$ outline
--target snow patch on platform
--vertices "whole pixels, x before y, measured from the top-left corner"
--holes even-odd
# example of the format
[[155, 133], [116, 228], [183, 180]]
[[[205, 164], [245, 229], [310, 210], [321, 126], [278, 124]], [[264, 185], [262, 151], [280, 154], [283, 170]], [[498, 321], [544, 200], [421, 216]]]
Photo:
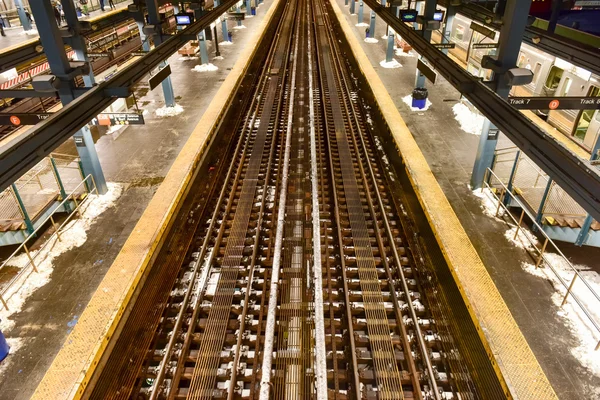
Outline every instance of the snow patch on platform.
[[455, 119], [459, 122], [461, 129], [466, 132], [475, 135], [481, 135], [483, 125], [485, 117], [478, 113], [474, 112], [466, 105], [462, 103], [456, 103], [452, 109], [455, 115]]
[[363, 40], [367, 43], [370, 43], [375, 44], [373, 43], [378, 43], [378, 39], [372, 38], [366, 38]]
[[170, 107], [166, 106], [166, 105], [155, 110], [156, 115], [159, 117], [168, 117], [175, 116], [180, 114], [184, 111], [183, 107], [177, 104], [174, 105], [176, 106]]
[[397, 61], [394, 59], [392, 59], [392, 60], [388, 62], [384, 60], [381, 61], [380, 64], [381, 67], [390, 69], [403, 67], [402, 66], [402, 64], [401, 64]]
[[81, 207], [82, 214], [80, 218], [71, 220], [62, 229], [60, 234], [61, 240], [54, 236], [49, 240], [53, 241], [41, 250], [32, 250], [30, 253], [34, 260], [38, 272], [32, 271], [27, 254], [23, 253], [12, 259], [7, 265], [21, 269], [28, 267], [28, 271], [24, 272], [13, 284], [4, 296], [8, 303], [9, 310], [4, 309], [0, 310], [0, 330], [6, 332], [11, 330], [14, 326], [14, 322], [8, 318], [21, 311], [26, 300], [37, 290], [49, 282], [54, 268], [53, 260], [67, 251], [79, 247], [87, 241], [87, 232], [97, 217], [113, 205], [123, 192], [123, 185], [116, 183], [108, 183], [108, 192], [103, 195], [89, 195], [89, 199]]
[[244, 25], [239, 25], [241, 26], [235, 26], [231, 29], [238, 30], [244, 29], [248, 28]]
[[[566, 292], [564, 285], [559, 280], [558, 275], [568, 286], [573, 279], [574, 273], [571, 267], [560, 255], [553, 253], [545, 253], [546, 259], [556, 271], [557, 275], [546, 265], [542, 262], [542, 267], [535, 268], [535, 264], [527, 263], [522, 263], [523, 270], [533, 275], [548, 280], [556, 290], [551, 299], [558, 308], [557, 314], [578, 342], [578, 345], [569, 349], [572, 355], [586, 368], [596, 376], [600, 376], [600, 358], [594, 349], [600, 339], [600, 335], [583, 311], [577, 304], [574, 299], [570, 297], [565, 305], [560, 307]], [[572, 292], [577, 296], [579, 301], [584, 305], [595, 321], [600, 321], [600, 310], [599, 303], [594, 295], [578, 277], [574, 283]], [[600, 294], [600, 276], [597, 272], [589, 270], [586, 265], [574, 265], [595, 292]]]
[[355, 24], [356, 27], [368, 27], [369, 25], [369, 24], [363, 22]]
[[210, 72], [218, 70], [218, 67], [210, 63], [206, 64], [196, 65], [192, 70], [192, 71], [199, 72]]
[[404, 51], [400, 48], [396, 48], [395, 53], [396, 56], [401, 57], [415, 57], [415, 53], [412, 51], [406, 52]]
[[227, 41], [223, 41], [218, 44], [221, 46], [228, 46], [233, 45], [233, 42]]

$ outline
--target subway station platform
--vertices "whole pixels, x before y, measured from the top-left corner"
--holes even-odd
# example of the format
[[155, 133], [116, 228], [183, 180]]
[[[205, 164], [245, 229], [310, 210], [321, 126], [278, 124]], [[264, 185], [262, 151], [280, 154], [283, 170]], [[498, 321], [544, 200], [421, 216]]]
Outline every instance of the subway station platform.
[[[257, 17], [243, 21], [248, 28], [234, 32], [233, 45], [219, 47], [224, 59], [210, 61], [220, 69], [212, 72], [189, 71], [200, 62], [196, 60], [181, 60], [178, 54], [170, 58], [172, 77], [178, 104], [183, 107], [183, 113], [170, 117], [155, 117], [155, 111], [163, 105], [160, 89], [150, 92], [143, 84], [138, 87], [136, 96], [141, 108], [148, 111], [145, 126], [132, 126], [114, 133], [102, 133], [97, 139], [96, 146], [108, 181], [118, 184], [123, 192], [114, 205], [97, 219], [88, 232], [88, 240], [78, 249], [70, 250], [55, 260], [54, 272], [48, 284], [36, 291], [24, 304], [23, 311], [9, 317], [15, 327], [5, 332], [9, 339], [21, 338], [20, 347], [0, 367], [0, 399], [25, 399], [30, 397], [56, 355], [79, 320], [90, 299], [111, 267], [118, 267], [117, 257], [123, 257], [122, 248], [155, 194], [166, 193], [167, 188], [158, 189], [178, 156], [191, 157], [184, 145], [202, 118], [211, 118], [203, 113], [215, 105], [212, 101], [238, 59], [254, 44], [251, 40], [272, 1], [267, 1], [259, 10]], [[558, 397], [562, 399], [594, 398], [600, 395], [600, 379], [584, 368], [568, 349], [577, 347], [577, 340], [565, 327], [551, 299], [553, 291], [547, 282], [522, 270], [521, 264], [532, 260], [505, 237], [507, 225], [483, 214], [479, 198], [473, 194], [468, 185], [479, 137], [462, 131], [452, 112], [452, 106], [458, 102], [459, 94], [447, 83], [441, 80], [434, 86], [428, 85], [432, 107], [426, 111], [411, 111], [403, 100], [413, 89], [416, 57], [396, 57], [403, 67], [390, 69], [382, 67], [379, 62], [385, 59], [385, 25], [378, 19], [376, 30], [377, 43], [364, 43], [364, 27], [355, 27], [357, 16], [350, 16], [343, 0], [336, 0], [355, 36], [407, 125], [447, 199], [542, 368]], [[583, 254], [568, 246], [565, 251], [579, 264], [595, 266], [593, 262], [600, 254], [594, 249]], [[48, 378], [35, 398], [46, 398], [57, 385], [60, 370], [54, 370], [54, 379]], [[119, 303], [125, 298], [111, 298], [116, 307], [112, 310], [94, 309], [99, 313], [123, 313]], [[531, 398], [552, 398], [552, 394], [531, 393]], [[74, 154], [72, 144], [61, 147], [61, 152]], [[136, 250], [140, 254], [148, 250], [143, 242]], [[82, 340], [81, 336], [74, 335], [68, 341]], [[368, 22], [368, 10], [365, 6], [365, 22]], [[66, 354], [62, 359], [63, 365], [69, 358]], [[212, 60], [215, 48], [209, 48]], [[187, 171], [179, 171], [181, 177]]]
[[[559, 399], [600, 399], [600, 378], [584, 366], [571, 352], [579, 346], [579, 341], [567, 327], [564, 320], [560, 317], [561, 311], [552, 300], [555, 290], [549, 282], [525, 271], [522, 267], [523, 263], [532, 263], [531, 256], [506, 238], [506, 231], [512, 228], [504, 222], [486, 215], [481, 206], [481, 199], [471, 190], [469, 183], [480, 136], [464, 132], [455, 118], [452, 107], [460, 101], [460, 94], [439, 75], [435, 85], [427, 84], [431, 106], [427, 111], [412, 111], [403, 99], [411, 94], [414, 87], [417, 58], [415, 52], [393, 56], [402, 66], [398, 68], [386, 68], [379, 63], [386, 59], [386, 24], [377, 17], [375, 38], [377, 43], [365, 43], [365, 30], [368, 26], [370, 11], [368, 7], [364, 7], [364, 25], [356, 27], [358, 15], [351, 15], [343, 0], [336, 0], [354, 34], [406, 123], [446, 197], [532, 350]], [[576, 264], [584, 265], [600, 274], [600, 266], [597, 262], [600, 252], [594, 248], [582, 248], [567, 244], [561, 244], [561, 250]], [[570, 140], [547, 125], [555, 138], [584, 158], [586, 154]], [[502, 136], [497, 148], [512, 146], [509, 140]], [[590, 348], [589, 353], [592, 358], [594, 349]], [[543, 125], [544, 121], [537, 119], [538, 124]]]
[[[21, 26], [17, 26], [5, 28], [5, 32], [6, 36], [0, 36], [0, 58], [2, 53], [19, 47], [31, 41], [36, 41], [39, 37], [34, 23], [31, 31], [25, 32]], [[89, 15], [83, 15], [80, 18], [81, 21], [86, 21], [93, 22], [126, 9], [131, 2], [128, 0], [124, 0], [115, 2], [115, 9], [111, 10], [107, 0], [106, 4], [105, 11], [98, 9], [89, 12]]]
[[[156, 110], [165, 107], [161, 86], [150, 92], [147, 82], [139, 83], [136, 90], [138, 105], [144, 112], [145, 125], [130, 126], [109, 134], [105, 128], [93, 137], [105, 175], [112, 188], [109, 194], [117, 198], [113, 205], [93, 221], [84, 244], [63, 253], [53, 260], [53, 270], [48, 282], [25, 300], [21, 311], [14, 314], [0, 311], [1, 326], [13, 350], [0, 366], [0, 400], [29, 399], [63, 345], [108, 271], [191, 134], [235, 65], [244, 49], [252, 48], [256, 32], [271, 2], [267, 1], [259, 7], [256, 17], [243, 20], [244, 29], [233, 29], [233, 44], [219, 46], [222, 59], [216, 59], [214, 44], [208, 43], [210, 62], [219, 69], [208, 72], [191, 71], [200, 62], [197, 58], [187, 59], [176, 53], [169, 59], [177, 104], [183, 108], [183, 112], [175, 116], [157, 117]], [[74, 143], [70, 140], [58, 149], [61, 153], [76, 155]], [[228, 28], [232, 28], [237, 24], [231, 21]], [[222, 41], [220, 28], [218, 41]]]

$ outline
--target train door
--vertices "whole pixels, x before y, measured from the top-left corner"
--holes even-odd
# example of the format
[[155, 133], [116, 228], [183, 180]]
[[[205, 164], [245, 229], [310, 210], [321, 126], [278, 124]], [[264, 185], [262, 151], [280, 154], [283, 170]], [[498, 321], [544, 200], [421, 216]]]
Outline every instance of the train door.
[[[597, 129], [593, 133], [595, 123], [594, 123], [598, 116], [597, 110], [582, 110], [579, 114], [575, 123], [573, 135], [575, 139], [584, 143], [588, 147], [592, 147], [595, 141], [595, 136], [597, 136]], [[591, 85], [588, 90], [587, 97], [600, 97], [600, 88], [596, 86]], [[590, 134], [590, 138], [586, 137]]]

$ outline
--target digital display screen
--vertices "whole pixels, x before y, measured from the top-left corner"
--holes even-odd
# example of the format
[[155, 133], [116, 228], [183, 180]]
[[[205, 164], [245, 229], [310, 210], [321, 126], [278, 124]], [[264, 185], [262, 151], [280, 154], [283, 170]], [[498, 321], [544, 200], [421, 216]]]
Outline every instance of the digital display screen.
[[177, 14], [176, 17], [176, 24], [179, 25], [189, 25], [193, 22], [192, 20], [192, 16], [188, 14]]
[[434, 13], [433, 20], [436, 21], [443, 21], [444, 17], [444, 11], [437, 11]]
[[417, 17], [418, 13], [417, 10], [400, 10], [400, 15], [402, 23], [403, 22], [416, 22]]

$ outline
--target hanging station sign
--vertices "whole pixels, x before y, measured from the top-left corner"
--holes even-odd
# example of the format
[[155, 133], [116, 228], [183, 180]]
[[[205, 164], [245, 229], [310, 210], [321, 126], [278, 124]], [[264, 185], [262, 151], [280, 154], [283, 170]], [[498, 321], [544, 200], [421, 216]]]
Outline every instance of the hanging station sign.
[[571, 110], [589, 110], [600, 109], [600, 97], [558, 97], [554, 98], [550, 97], [509, 97], [508, 101], [510, 105], [517, 109], [525, 109], [556, 110], [560, 109]]
[[18, 113], [12, 114], [4, 113], [0, 113], [0, 125], [16, 126], [29, 125], [35, 125], [40, 122], [48, 118], [52, 114], [48, 113]]
[[98, 114], [97, 118], [92, 119], [92, 124], [102, 126], [129, 125], [141, 125], [145, 124], [144, 119], [142, 113], [104, 113]]

